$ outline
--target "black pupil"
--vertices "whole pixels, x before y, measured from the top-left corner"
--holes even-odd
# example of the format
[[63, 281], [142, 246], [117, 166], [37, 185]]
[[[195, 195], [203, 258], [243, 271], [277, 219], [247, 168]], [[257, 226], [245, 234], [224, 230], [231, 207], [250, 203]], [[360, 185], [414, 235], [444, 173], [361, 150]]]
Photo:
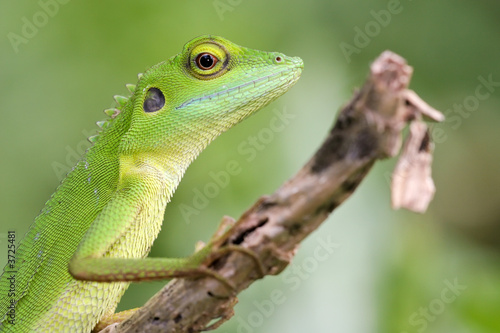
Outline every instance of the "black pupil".
[[211, 55], [207, 54], [203, 55], [199, 58], [199, 64], [204, 68], [209, 68], [213, 66], [214, 61]]
[[143, 106], [145, 112], [154, 112], [160, 110], [165, 104], [165, 98], [163, 94], [159, 89], [155, 88], [150, 88], [147, 93]]

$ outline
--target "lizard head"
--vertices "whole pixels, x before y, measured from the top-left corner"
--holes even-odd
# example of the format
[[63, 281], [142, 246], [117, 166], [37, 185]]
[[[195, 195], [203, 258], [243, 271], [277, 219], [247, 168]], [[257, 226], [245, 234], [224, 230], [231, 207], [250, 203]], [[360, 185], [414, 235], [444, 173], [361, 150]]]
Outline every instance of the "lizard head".
[[122, 139], [120, 146], [124, 154], [138, 154], [155, 152], [182, 159], [188, 164], [216, 137], [283, 94], [298, 81], [303, 68], [302, 59], [295, 57], [288, 57], [278, 52], [265, 52], [241, 47], [223, 38], [214, 36], [201, 36], [187, 43], [181, 53], [149, 69], [140, 79], [132, 97], [124, 111], [131, 112], [130, 126]]

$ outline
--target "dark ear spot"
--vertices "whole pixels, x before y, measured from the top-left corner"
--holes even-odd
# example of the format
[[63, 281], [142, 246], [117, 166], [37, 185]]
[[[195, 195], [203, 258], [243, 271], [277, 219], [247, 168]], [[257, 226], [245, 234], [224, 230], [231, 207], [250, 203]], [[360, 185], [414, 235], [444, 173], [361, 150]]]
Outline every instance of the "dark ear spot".
[[159, 89], [155, 88], [150, 88], [147, 93], [144, 101], [143, 108], [145, 112], [155, 112], [161, 109], [165, 104], [165, 98], [163, 94]]

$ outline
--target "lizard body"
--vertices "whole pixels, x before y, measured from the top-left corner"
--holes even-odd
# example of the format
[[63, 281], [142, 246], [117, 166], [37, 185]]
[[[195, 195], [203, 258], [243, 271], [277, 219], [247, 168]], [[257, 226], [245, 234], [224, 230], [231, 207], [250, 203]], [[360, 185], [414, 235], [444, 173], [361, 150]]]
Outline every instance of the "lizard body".
[[162, 279], [180, 275], [184, 268], [195, 268], [206, 251], [188, 258], [145, 258], [161, 228], [165, 208], [188, 166], [213, 139], [284, 93], [299, 79], [303, 66], [302, 60], [273, 52], [265, 52], [244, 48], [217, 36], [201, 36], [187, 43], [181, 53], [151, 68], [142, 75], [135, 87], [129, 86], [132, 93], [130, 98], [117, 97], [118, 106], [116, 110], [106, 110], [112, 117], [107, 121], [98, 123], [103, 129], [97, 136], [89, 139], [94, 143], [61, 183], [35, 220], [17, 250], [15, 263], [7, 264], [0, 279], [0, 332], [90, 332], [102, 317], [113, 313], [121, 297], [131, 281]]

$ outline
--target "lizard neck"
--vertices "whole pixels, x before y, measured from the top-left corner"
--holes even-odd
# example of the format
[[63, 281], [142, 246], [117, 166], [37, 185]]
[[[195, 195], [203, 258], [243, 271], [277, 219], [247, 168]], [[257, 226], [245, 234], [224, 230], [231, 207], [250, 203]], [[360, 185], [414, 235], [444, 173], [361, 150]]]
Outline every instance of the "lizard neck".
[[195, 156], [181, 155], [170, 152], [160, 151], [152, 151], [145, 153], [138, 153], [130, 155], [124, 155], [120, 157], [120, 180], [133, 179], [137, 177], [146, 180], [149, 184], [154, 183], [159, 186], [154, 186], [162, 193], [157, 193], [161, 196], [166, 196], [167, 203], [172, 196], [186, 170], [190, 163], [194, 160]]

